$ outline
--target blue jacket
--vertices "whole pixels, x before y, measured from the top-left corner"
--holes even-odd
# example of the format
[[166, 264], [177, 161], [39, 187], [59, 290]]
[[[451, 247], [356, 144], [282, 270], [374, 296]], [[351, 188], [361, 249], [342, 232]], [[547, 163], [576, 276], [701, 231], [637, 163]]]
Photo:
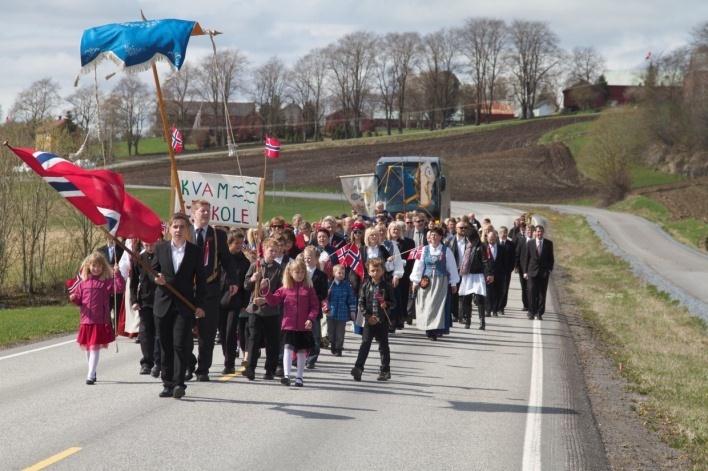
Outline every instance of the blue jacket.
[[346, 279], [338, 283], [335, 281], [332, 282], [329, 289], [328, 303], [329, 309], [328, 318], [341, 321], [347, 321], [351, 319], [350, 315], [356, 312], [357, 302], [351, 284]]

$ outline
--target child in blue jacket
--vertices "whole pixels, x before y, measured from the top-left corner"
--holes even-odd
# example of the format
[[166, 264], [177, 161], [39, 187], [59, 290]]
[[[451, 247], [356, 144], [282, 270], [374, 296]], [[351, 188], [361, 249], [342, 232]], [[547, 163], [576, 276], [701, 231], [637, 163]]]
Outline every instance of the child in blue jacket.
[[327, 327], [331, 348], [331, 354], [338, 356], [342, 356], [343, 345], [346, 328], [346, 324], [350, 319], [354, 320], [356, 314], [357, 302], [353, 289], [349, 281], [345, 279], [345, 267], [338, 264], [333, 267], [333, 271], [334, 279], [330, 285], [327, 302], [323, 310], [327, 317]]

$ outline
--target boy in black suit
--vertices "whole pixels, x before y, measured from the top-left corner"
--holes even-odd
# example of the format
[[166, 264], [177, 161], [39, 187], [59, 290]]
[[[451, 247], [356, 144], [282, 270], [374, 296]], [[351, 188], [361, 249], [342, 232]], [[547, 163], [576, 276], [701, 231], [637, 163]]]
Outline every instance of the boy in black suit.
[[550, 274], [553, 269], [554, 264], [553, 245], [551, 241], [544, 238], [544, 227], [537, 224], [534, 239], [527, 242], [523, 265], [525, 276], [528, 285], [529, 319], [537, 318], [541, 321], [545, 310], [546, 293]]

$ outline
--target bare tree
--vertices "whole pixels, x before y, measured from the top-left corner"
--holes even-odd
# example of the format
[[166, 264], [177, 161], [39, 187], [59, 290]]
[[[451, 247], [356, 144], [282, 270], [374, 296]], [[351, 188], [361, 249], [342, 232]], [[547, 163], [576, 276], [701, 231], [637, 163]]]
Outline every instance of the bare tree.
[[47, 185], [41, 179], [31, 178], [24, 182], [25, 197], [19, 199], [19, 203], [17, 207], [18, 241], [21, 256], [22, 284], [23, 292], [31, 297], [37, 292], [39, 282], [42, 272], [47, 251], [47, 237], [48, 221], [56, 200], [56, 192]]
[[708, 20], [695, 27], [692, 31], [692, 46], [695, 48], [704, 47], [708, 46]]
[[398, 94], [398, 88], [399, 84], [394, 66], [392, 44], [388, 42], [388, 37], [378, 39], [378, 53], [376, 57], [375, 77], [379, 94], [380, 106], [382, 104], [386, 122], [387, 134], [391, 136], [391, 122], [396, 98]]
[[[224, 119], [224, 108], [231, 98], [239, 89], [239, 78], [245, 75], [248, 62], [245, 56], [235, 48], [217, 52], [215, 56], [205, 57], [200, 64], [196, 77], [195, 89], [202, 100], [209, 103], [214, 117]], [[227, 143], [223, 127], [217, 127], [216, 132], [217, 144], [222, 145]]]
[[570, 85], [581, 81], [589, 83], [595, 83], [599, 77], [605, 70], [605, 59], [596, 51], [594, 47], [574, 47], [570, 57], [569, 65], [568, 80]]
[[281, 109], [284, 98], [285, 87], [288, 80], [288, 76], [286, 67], [282, 60], [277, 57], [271, 57], [266, 63], [256, 69], [253, 74], [254, 99], [259, 107], [259, 111], [264, 118], [266, 127], [269, 132], [273, 132], [273, 128], [281, 124]]
[[489, 120], [495, 95], [495, 86], [502, 64], [502, 53], [507, 39], [506, 26], [502, 20], [483, 18], [469, 18], [460, 31], [461, 48], [469, 62], [475, 93], [475, 124], [480, 125], [482, 111], [484, 109]]
[[[393, 92], [393, 104], [398, 113], [398, 129], [399, 133], [403, 133], [403, 123], [409, 80], [413, 70], [417, 65], [421, 44], [421, 39], [418, 33], [412, 32], [404, 33], [390, 33], [385, 36], [383, 40], [386, 54], [390, 61], [390, 74], [391, 88]], [[390, 135], [390, 124], [387, 129]]]
[[179, 71], [173, 71], [164, 82], [163, 89], [167, 105], [167, 113], [169, 117], [173, 119], [177, 126], [181, 128], [184, 128], [192, 124], [186, 122], [187, 112], [187, 103], [194, 95], [194, 84], [196, 77], [196, 68], [191, 64], [186, 62]]
[[117, 107], [117, 114], [120, 124], [120, 130], [123, 137], [126, 141], [128, 149], [128, 155], [138, 154], [138, 146], [144, 125], [151, 107], [154, 106], [147, 89], [147, 86], [135, 76], [129, 74], [122, 77], [112, 92], [112, 96]]
[[557, 36], [549, 28], [547, 24], [539, 22], [515, 20], [509, 29], [511, 47], [508, 58], [513, 78], [514, 93], [521, 107], [521, 116], [523, 120], [533, 117], [533, 112], [541, 85], [558, 66], [560, 62], [562, 54]]
[[455, 75], [457, 67], [457, 53], [459, 42], [459, 36], [455, 31], [444, 29], [424, 36], [422, 42], [423, 69], [421, 73], [421, 77], [424, 83], [427, 111], [431, 130], [435, 129], [439, 122], [440, 128], [444, 128], [448, 117], [453, 113], [459, 91], [459, 81]]
[[297, 61], [291, 72], [288, 84], [288, 93], [292, 100], [302, 108], [304, 121], [309, 125], [303, 126], [303, 140], [307, 140], [307, 129], [311, 127], [313, 137], [316, 141], [321, 138], [320, 122], [323, 118], [324, 108], [323, 98], [327, 73], [327, 60], [323, 50], [315, 49]]
[[50, 118], [61, 102], [61, 99], [58, 92], [59, 88], [59, 84], [50, 78], [44, 78], [34, 82], [17, 96], [10, 112], [14, 119], [29, 124], [34, 131], [40, 123]]
[[[336, 44], [328, 48], [328, 58], [330, 69], [334, 79], [335, 89], [343, 108], [344, 116], [351, 116], [353, 128], [353, 137], [359, 137], [360, 133], [363, 103], [370, 91], [375, 59], [376, 37], [373, 33], [359, 31], [348, 34], [340, 39]], [[345, 128], [346, 137], [348, 137], [348, 124]]]

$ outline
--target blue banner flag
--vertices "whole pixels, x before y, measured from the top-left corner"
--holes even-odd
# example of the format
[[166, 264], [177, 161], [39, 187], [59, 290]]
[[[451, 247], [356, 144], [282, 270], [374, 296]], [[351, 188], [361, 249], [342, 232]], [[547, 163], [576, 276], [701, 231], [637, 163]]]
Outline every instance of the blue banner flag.
[[99, 63], [108, 58], [127, 71], [135, 71], [146, 70], [157, 60], [167, 60], [173, 68], [179, 70], [184, 62], [188, 43], [193, 31], [197, 34], [201, 34], [201, 26], [195, 21], [172, 19], [141, 21], [109, 24], [88, 29], [84, 31], [81, 41], [81, 63], [83, 72], [90, 71], [89, 67]]

